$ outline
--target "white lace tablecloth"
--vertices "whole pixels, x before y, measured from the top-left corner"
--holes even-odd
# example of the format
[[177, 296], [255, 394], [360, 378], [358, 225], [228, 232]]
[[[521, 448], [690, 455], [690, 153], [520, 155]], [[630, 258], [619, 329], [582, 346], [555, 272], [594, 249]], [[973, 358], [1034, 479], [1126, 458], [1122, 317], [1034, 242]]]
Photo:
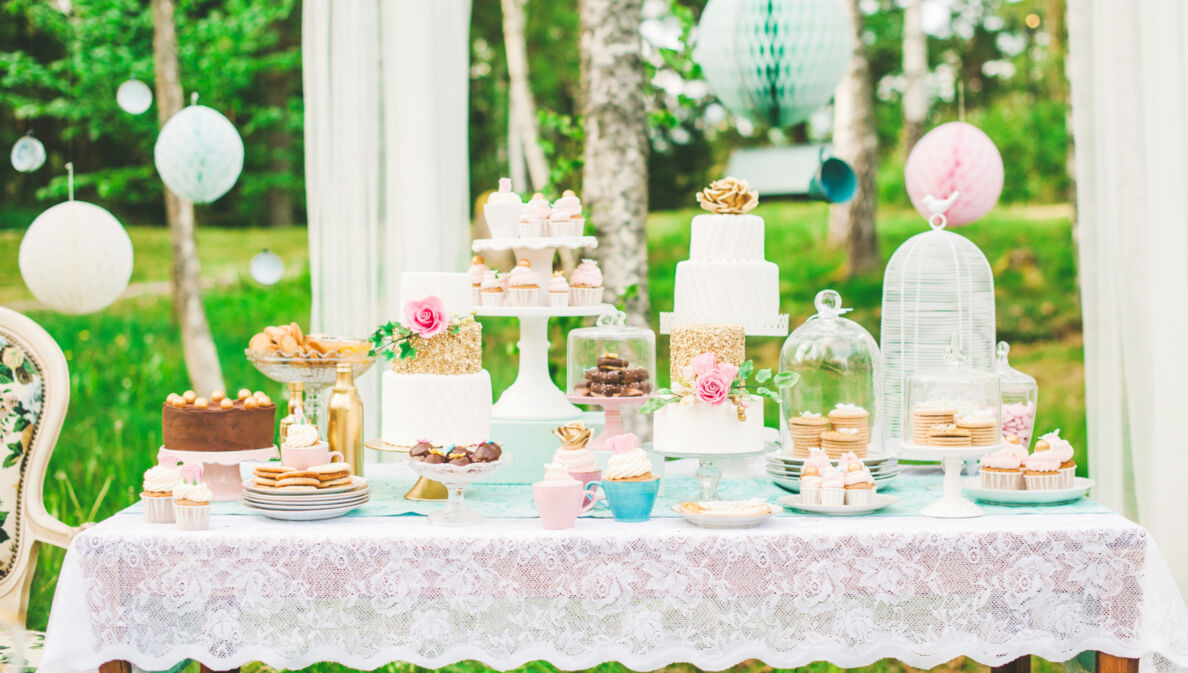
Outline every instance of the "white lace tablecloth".
[[890, 656], [916, 667], [931, 667], [962, 654], [993, 666], [1029, 653], [1060, 661], [1090, 649], [1143, 660], [1163, 671], [1188, 670], [1188, 613], [1164, 561], [1144, 529], [1113, 514], [991, 516], [971, 519], [779, 517], [754, 530], [707, 531], [673, 518], [628, 525], [606, 520], [581, 520], [574, 530], [548, 532], [532, 519], [495, 520], [476, 528], [439, 529], [422, 517], [355, 518], [313, 523], [289, 523], [244, 516], [215, 516], [208, 532], [183, 532], [124, 513], [77, 536], [65, 558], [50, 620], [42, 671], [94, 670], [103, 661], [122, 659], [154, 671], [191, 657], [219, 670], [258, 660], [283, 669], [329, 660], [365, 670], [395, 660], [432, 668], [471, 658], [503, 670], [543, 658], [564, 669], [581, 669], [612, 659], [640, 671], [684, 661], [715, 671], [755, 656], [775, 667], [790, 668], [823, 659], [850, 668]]

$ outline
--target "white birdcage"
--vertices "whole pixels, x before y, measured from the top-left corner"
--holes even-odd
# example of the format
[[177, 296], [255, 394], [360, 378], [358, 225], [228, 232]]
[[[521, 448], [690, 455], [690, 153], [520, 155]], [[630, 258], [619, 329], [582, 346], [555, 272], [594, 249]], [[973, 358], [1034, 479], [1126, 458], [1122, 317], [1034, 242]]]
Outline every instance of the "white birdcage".
[[883, 410], [885, 445], [894, 452], [903, 436], [905, 378], [915, 373], [943, 367], [945, 350], [956, 340], [956, 347], [967, 355], [967, 364], [973, 368], [992, 370], [995, 364], [995, 304], [993, 276], [987, 259], [977, 246], [961, 235], [945, 230], [944, 210], [955, 200], [956, 194], [945, 202], [932, 201], [933, 216], [929, 219], [930, 230], [912, 237], [899, 247], [888, 262], [884, 278], [880, 341], [883, 363]]

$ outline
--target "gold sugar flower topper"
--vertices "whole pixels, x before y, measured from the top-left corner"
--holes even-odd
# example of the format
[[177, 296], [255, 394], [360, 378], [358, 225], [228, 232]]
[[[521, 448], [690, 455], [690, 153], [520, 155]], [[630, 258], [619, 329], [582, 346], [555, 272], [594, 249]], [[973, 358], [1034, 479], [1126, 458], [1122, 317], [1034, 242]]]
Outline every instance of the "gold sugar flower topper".
[[577, 449], [584, 448], [592, 437], [592, 429], [585, 427], [581, 422], [572, 422], [563, 426], [553, 429], [552, 433], [562, 441], [564, 448], [571, 449]]
[[756, 207], [758, 203], [758, 193], [751, 189], [747, 181], [730, 177], [712, 182], [710, 186], [698, 193], [696, 197], [701, 207], [706, 210], [716, 214], [740, 214], [745, 213]]

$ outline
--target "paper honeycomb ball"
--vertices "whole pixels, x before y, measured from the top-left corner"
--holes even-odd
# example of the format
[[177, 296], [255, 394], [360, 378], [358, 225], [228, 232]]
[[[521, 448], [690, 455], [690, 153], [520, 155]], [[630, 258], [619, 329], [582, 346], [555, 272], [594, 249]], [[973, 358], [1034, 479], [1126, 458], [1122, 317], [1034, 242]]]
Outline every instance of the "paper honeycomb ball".
[[151, 105], [153, 97], [152, 92], [146, 84], [136, 79], [131, 79], [122, 83], [117, 90], [117, 103], [124, 111], [134, 115], [139, 115], [148, 110]]
[[924, 203], [924, 198], [929, 195], [943, 201], [955, 191], [960, 193], [955, 202], [945, 213], [947, 226], [956, 227], [968, 224], [982, 217], [997, 203], [1003, 187], [1004, 170], [1001, 155], [992, 140], [979, 128], [964, 122], [950, 122], [932, 129], [917, 142], [908, 157], [905, 167], [905, 183], [912, 204], [921, 215], [927, 218], [932, 214]]
[[133, 246], [127, 233], [116, 217], [101, 207], [84, 201], [68, 201], [56, 205], [41, 213], [28, 228], [20, 244], [18, 264], [24, 282], [37, 300], [54, 310], [69, 314], [91, 313], [107, 307], [119, 297], [128, 286], [133, 266]]
[[47, 157], [44, 145], [35, 137], [30, 134], [19, 138], [13, 145], [10, 156], [10, 161], [16, 170], [26, 173], [34, 172], [43, 166]]
[[694, 54], [712, 91], [726, 108], [759, 124], [784, 127], [803, 121], [832, 98], [834, 91], [847, 69], [851, 56], [851, 24], [845, 11], [837, 0], [709, 0], [699, 22]]
[[157, 169], [167, 187], [180, 197], [198, 203], [210, 203], [227, 193], [234, 185], [242, 171], [244, 158], [244, 144], [234, 126], [224, 115], [209, 107], [192, 104], [173, 115], [161, 130], [154, 148], [154, 161]]

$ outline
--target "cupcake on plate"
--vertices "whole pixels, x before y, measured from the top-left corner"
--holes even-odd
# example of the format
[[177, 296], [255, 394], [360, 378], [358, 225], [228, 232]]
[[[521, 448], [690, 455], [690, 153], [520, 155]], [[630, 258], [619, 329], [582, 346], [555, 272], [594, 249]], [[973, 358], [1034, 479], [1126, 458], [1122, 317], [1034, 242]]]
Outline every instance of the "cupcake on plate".
[[527, 259], [521, 259], [508, 276], [508, 290], [507, 303], [512, 306], [526, 307], [537, 306], [540, 293], [540, 278]]
[[528, 203], [523, 207], [518, 229], [520, 238], [542, 237], [547, 235], [551, 210], [548, 200], [540, 193], [536, 193]]
[[212, 492], [201, 480], [203, 469], [201, 464], [184, 465], [181, 469], [182, 481], [172, 489], [172, 497], [177, 527], [181, 530], [204, 530], [209, 527]]
[[596, 261], [589, 259], [583, 259], [570, 275], [569, 283], [571, 290], [571, 306], [589, 306], [598, 304], [602, 301], [603, 289], [603, 277]]
[[799, 482], [800, 488], [801, 501], [803, 504], [812, 505], [820, 504], [820, 495], [823, 481], [819, 466], [813, 465], [805, 464], [802, 469]]
[[497, 307], [503, 305], [505, 296], [504, 284], [496, 270], [488, 270], [484, 275], [483, 279], [480, 286], [480, 294], [481, 304], [486, 307]]
[[582, 236], [585, 220], [582, 214], [582, 208], [581, 201], [572, 190], [565, 190], [561, 198], [554, 202], [549, 222], [549, 235], [560, 237], [573, 237]]
[[1030, 455], [1025, 463], [1024, 480], [1026, 490], [1056, 490], [1062, 488], [1062, 477], [1060, 473], [1061, 460], [1054, 451], [1048, 450], [1044, 451], [1038, 451]]
[[485, 263], [483, 257], [479, 255], [475, 255], [472, 259], [471, 266], [468, 272], [470, 276], [474, 295], [474, 302], [476, 306], [482, 305], [481, 289], [482, 283], [487, 273], [490, 269]]
[[570, 299], [570, 287], [562, 271], [559, 270], [554, 272], [550, 279], [549, 286], [549, 305], [553, 307], [568, 307]]
[[1008, 446], [981, 457], [979, 464], [979, 484], [981, 488], [1000, 490], [1022, 490], [1024, 486], [1024, 476], [1023, 463], [1026, 459], [1026, 452], [1021, 457], [1016, 446]]
[[603, 475], [601, 485], [616, 521], [639, 522], [647, 521], [654, 506], [659, 487], [659, 477], [653, 474], [650, 460], [640, 446], [636, 435], [630, 433], [611, 437], [606, 440], [607, 445], [614, 453], [609, 460]]
[[861, 460], [854, 457], [845, 464], [844, 473], [844, 501], [846, 505], [866, 505], [870, 504], [876, 491], [876, 485], [870, 471]]
[[515, 238], [520, 220], [523, 204], [519, 195], [512, 191], [510, 178], [500, 178], [498, 190], [489, 195], [484, 206], [484, 215], [493, 238]]
[[174, 487], [182, 482], [181, 471], [176, 467], [158, 465], [148, 469], [144, 474], [141, 498], [144, 509], [146, 523], [173, 523], [175, 519], [172, 499]]
[[580, 422], [573, 422], [553, 429], [552, 433], [561, 440], [561, 445], [554, 455], [553, 464], [562, 466], [575, 478], [581, 481], [584, 485], [600, 479], [601, 473], [597, 467], [595, 453], [587, 446], [592, 436], [592, 430]]
[[821, 476], [822, 480], [819, 495], [820, 500], [819, 504], [829, 506], [839, 506], [845, 504], [845, 477], [841, 471], [831, 467], [822, 472]]
[[1059, 488], [1073, 488], [1075, 481], [1076, 464], [1074, 460], [1075, 453], [1071, 443], [1059, 436], [1061, 430], [1057, 429], [1042, 436], [1036, 441], [1036, 452], [1047, 450], [1053, 451], [1061, 463], [1059, 469], [1061, 477], [1061, 484]]

